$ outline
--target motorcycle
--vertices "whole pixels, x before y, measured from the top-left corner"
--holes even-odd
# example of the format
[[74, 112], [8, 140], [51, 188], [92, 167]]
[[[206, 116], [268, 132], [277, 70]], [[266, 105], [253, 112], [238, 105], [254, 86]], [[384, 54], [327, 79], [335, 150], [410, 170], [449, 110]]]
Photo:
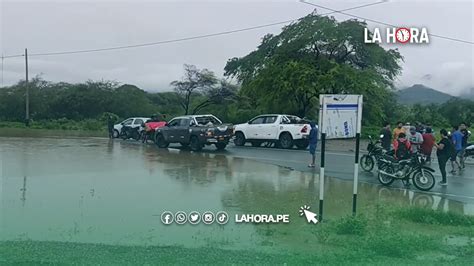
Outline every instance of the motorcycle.
[[[381, 145], [381, 140], [375, 141], [374, 142], [371, 136], [369, 136], [369, 142], [367, 148], [368, 154], [363, 155], [360, 160], [360, 165], [363, 170], [368, 172], [372, 171], [376, 163], [378, 164], [378, 162], [380, 158], [385, 152]], [[381, 135], [380, 138], [383, 138], [383, 135]]]
[[405, 184], [409, 184], [410, 178], [416, 188], [423, 191], [428, 191], [432, 189], [436, 182], [433, 173], [436, 171], [425, 165], [426, 157], [419, 153], [415, 153], [408, 159], [397, 160], [397, 159], [389, 155], [384, 155], [380, 158], [379, 162], [378, 179], [381, 184], [387, 186], [391, 185], [397, 179], [405, 182]]
[[140, 139], [141, 135], [140, 131], [140, 127], [137, 127], [123, 126], [119, 134], [119, 138], [122, 138], [123, 140], [130, 139], [130, 138], [138, 141]]

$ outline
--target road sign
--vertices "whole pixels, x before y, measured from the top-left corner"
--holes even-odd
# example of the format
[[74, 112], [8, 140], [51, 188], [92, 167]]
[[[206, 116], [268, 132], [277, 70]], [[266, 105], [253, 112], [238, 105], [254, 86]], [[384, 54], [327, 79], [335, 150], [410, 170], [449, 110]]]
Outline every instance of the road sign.
[[319, 220], [322, 221], [323, 217], [324, 186], [325, 166], [325, 143], [327, 139], [356, 138], [356, 144], [354, 168], [353, 197], [353, 214], [356, 215], [356, 207], [358, 186], [359, 150], [362, 114], [362, 95], [331, 95], [321, 94], [319, 96], [320, 102], [319, 123], [319, 127], [321, 135], [321, 155], [320, 178], [319, 184], [320, 188], [319, 199]]
[[326, 139], [355, 138], [357, 133], [360, 133], [361, 129], [362, 109], [362, 95], [320, 95], [319, 126], [321, 133], [326, 133]]

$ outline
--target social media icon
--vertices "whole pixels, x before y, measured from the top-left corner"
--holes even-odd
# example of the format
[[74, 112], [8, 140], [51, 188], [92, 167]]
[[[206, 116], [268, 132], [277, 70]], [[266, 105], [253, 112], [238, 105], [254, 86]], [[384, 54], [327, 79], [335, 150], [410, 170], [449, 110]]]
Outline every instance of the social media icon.
[[187, 220], [187, 216], [185, 212], [179, 211], [175, 213], [175, 222], [180, 225], [185, 224]]
[[213, 213], [209, 211], [208, 211], [204, 213], [203, 212], [202, 219], [203, 223], [208, 224], [212, 224], [214, 222], [215, 218], [214, 213]]
[[172, 223], [174, 218], [173, 215], [174, 214], [169, 211], [166, 211], [161, 214], [161, 220], [163, 224], [168, 225]]
[[222, 225], [226, 224], [229, 220], [229, 216], [226, 212], [222, 211], [221, 211], [216, 214], [216, 219], [217, 223]]
[[196, 211], [193, 211], [189, 213], [188, 219], [189, 223], [194, 225], [199, 223], [200, 221], [200, 213]]

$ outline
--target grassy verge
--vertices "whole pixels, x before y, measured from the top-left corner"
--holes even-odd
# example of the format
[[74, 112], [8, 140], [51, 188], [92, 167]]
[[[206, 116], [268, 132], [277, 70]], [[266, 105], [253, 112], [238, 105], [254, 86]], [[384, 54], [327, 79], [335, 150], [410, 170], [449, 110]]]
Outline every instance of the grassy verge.
[[[31, 121], [29, 129], [37, 129], [60, 130], [73, 130], [96, 131], [106, 131], [106, 122], [96, 119], [87, 119], [78, 121], [66, 119], [58, 119], [54, 120], [49, 120]], [[0, 128], [27, 128], [25, 123], [19, 122], [8, 122], [2, 121], [0, 124]]]
[[[225, 265], [234, 264], [299, 265], [303, 264], [350, 265], [471, 265], [474, 254], [474, 217], [448, 212], [447, 213], [412, 207], [405, 208], [391, 205], [376, 204], [362, 212], [364, 216], [349, 216], [332, 220], [327, 220], [317, 225], [304, 225], [304, 237], [297, 237], [299, 242], [287, 248], [289, 234], [299, 234], [293, 226], [275, 225], [271, 230], [265, 225], [257, 225], [257, 230], [272, 231], [272, 234], [265, 234], [268, 242], [273, 242], [274, 252], [264, 251], [258, 247], [251, 250], [230, 250], [215, 244], [204, 247], [188, 248], [176, 246], [124, 246], [62, 242], [16, 241], [0, 242], [0, 262], [36, 264], [40, 263], [53, 264], [98, 264], [113, 265], [132, 264], [136, 265], [155, 264], [180, 264], [185, 265], [214, 264]], [[291, 231], [279, 230], [282, 228], [291, 229]]]

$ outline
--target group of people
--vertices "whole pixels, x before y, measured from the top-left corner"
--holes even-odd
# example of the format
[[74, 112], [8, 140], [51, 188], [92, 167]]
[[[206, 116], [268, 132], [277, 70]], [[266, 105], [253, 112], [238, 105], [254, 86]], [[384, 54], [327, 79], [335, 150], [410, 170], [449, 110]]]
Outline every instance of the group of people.
[[435, 138], [434, 133], [431, 127], [418, 123], [414, 126], [407, 123], [398, 122], [396, 128], [391, 132], [390, 123], [385, 123], [380, 132], [382, 136], [381, 143], [383, 148], [388, 151], [392, 150], [393, 145], [394, 155], [397, 159], [409, 158], [410, 154], [418, 152], [426, 156], [427, 162], [431, 162], [431, 155], [434, 147], [436, 149], [436, 153], [442, 178], [442, 180], [439, 184], [443, 186], [447, 186], [446, 169], [446, 163], [451, 160], [451, 173], [456, 173], [456, 167], [458, 172], [464, 168], [463, 159], [463, 150], [468, 146], [469, 133], [466, 123], [462, 123], [458, 126], [454, 126], [451, 132], [444, 129], [440, 130], [441, 139], [437, 142]]

